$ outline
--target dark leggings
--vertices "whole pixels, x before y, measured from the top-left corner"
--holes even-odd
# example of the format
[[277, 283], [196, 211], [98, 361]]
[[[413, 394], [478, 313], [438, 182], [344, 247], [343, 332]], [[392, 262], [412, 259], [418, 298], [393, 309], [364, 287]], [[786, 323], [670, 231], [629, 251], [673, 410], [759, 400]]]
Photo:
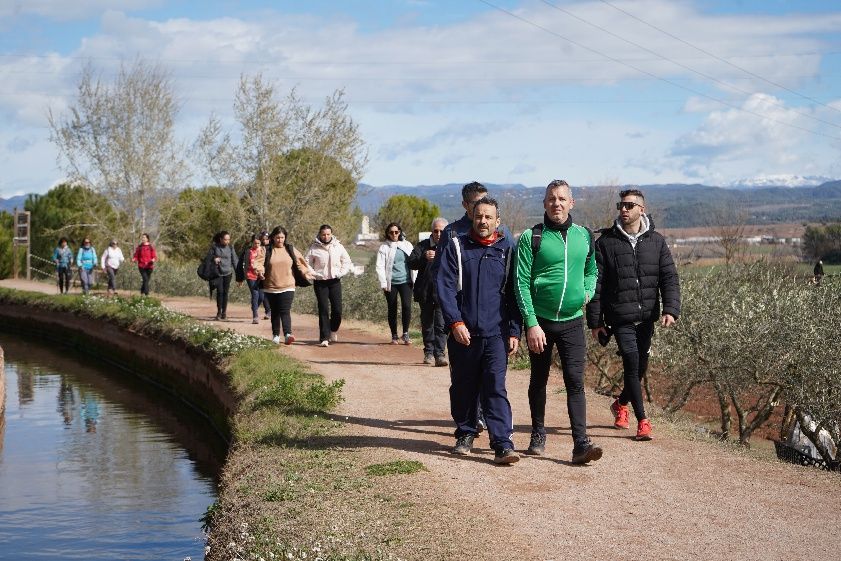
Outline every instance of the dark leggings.
[[412, 289], [409, 283], [391, 284], [391, 290], [385, 293], [388, 309], [388, 322], [391, 332], [392, 338], [398, 337], [397, 328], [397, 299], [399, 294], [401, 302], [401, 314], [403, 333], [408, 333], [411, 317]]
[[273, 336], [281, 336], [281, 325], [283, 330], [282, 335], [288, 335], [292, 333], [291, 309], [295, 294], [294, 290], [280, 293], [272, 293], [264, 292], [264, 296], [268, 301], [270, 306], [272, 331]]
[[229, 274], [229, 275], [218, 277], [212, 281], [215, 283], [216, 293], [217, 313], [225, 316], [228, 302], [229, 290], [233, 274]]
[[251, 305], [252, 315], [254, 319], [258, 319], [258, 313], [260, 304], [263, 298], [261, 287], [261, 282], [258, 280], [245, 279], [251, 295]]
[[149, 293], [150, 280], [153, 270], [154, 269], [149, 268], [139, 268], [140, 273], [142, 281], [140, 290], [141, 294], [146, 295], [150, 294]]
[[329, 340], [331, 332], [337, 332], [341, 324], [342, 316], [342, 294], [341, 279], [318, 280], [314, 281], [314, 290], [318, 305], [319, 323], [319, 333], [320, 341], [325, 341]]
[[636, 324], [627, 324], [613, 327], [613, 332], [623, 360], [624, 376], [624, 386], [619, 398], [619, 403], [623, 405], [632, 404], [635, 415], [638, 421], [646, 418], [642, 393], [641, 382], [647, 371], [651, 341], [655, 324], [651, 321]]
[[566, 389], [568, 412], [572, 431], [573, 441], [577, 443], [586, 438], [586, 399], [584, 391], [584, 368], [586, 352], [586, 343], [582, 317], [564, 322], [556, 322], [537, 318], [546, 336], [546, 344], [542, 353], [536, 354], [530, 351], [531, 374], [528, 394], [532, 420], [532, 431], [545, 435], [545, 427], [544, 423], [547, 394], [546, 390], [552, 359], [552, 347], [556, 344], [561, 361], [563, 378]]
[[67, 267], [57, 267], [58, 282], [58, 286], [60, 290], [60, 293], [68, 293], [71, 285], [72, 276], [72, 272], [69, 266]]
[[116, 279], [117, 269], [112, 268], [106, 266], [106, 272], [108, 280], [107, 282], [108, 284], [107, 288], [112, 291], [116, 291]]

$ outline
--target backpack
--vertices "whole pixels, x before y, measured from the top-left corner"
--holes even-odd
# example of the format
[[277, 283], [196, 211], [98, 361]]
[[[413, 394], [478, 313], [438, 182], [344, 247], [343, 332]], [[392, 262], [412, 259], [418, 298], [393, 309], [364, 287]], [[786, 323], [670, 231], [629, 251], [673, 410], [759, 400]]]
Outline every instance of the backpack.
[[284, 244], [287, 252], [292, 260], [292, 271], [295, 281], [295, 285], [298, 287], [308, 287], [313, 284], [299, 268], [294, 252], [294, 247], [290, 244]]
[[201, 260], [197, 268], [197, 276], [205, 281], [211, 281], [219, 277], [219, 270], [213, 258], [212, 252], [208, 254], [205, 258]]

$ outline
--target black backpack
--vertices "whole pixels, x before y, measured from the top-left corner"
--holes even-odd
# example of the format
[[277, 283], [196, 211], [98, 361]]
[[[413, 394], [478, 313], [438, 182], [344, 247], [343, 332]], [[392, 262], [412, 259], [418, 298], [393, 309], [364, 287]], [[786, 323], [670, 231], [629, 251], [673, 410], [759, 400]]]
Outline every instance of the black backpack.
[[208, 252], [207, 256], [200, 262], [197, 268], [197, 274], [203, 281], [211, 281], [219, 277], [219, 268], [214, 259], [212, 252]]
[[[305, 273], [300, 270], [298, 266], [294, 251], [294, 247], [290, 244], [284, 244], [284, 248], [285, 248], [292, 261], [292, 271], [296, 287], [308, 287], [312, 285], [312, 282], [306, 277]], [[271, 244], [266, 248], [265, 263], [269, 263], [274, 248]]]

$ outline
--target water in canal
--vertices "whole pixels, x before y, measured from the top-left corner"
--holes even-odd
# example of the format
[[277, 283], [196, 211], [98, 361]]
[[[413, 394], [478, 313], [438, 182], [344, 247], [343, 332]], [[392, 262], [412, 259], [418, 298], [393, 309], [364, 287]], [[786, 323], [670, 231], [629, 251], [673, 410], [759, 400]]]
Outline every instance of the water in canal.
[[55, 345], [38, 344], [0, 332], [0, 346], [5, 350], [5, 412], [0, 419], [0, 560], [95, 559], [167, 560], [202, 559], [205, 546], [199, 518], [215, 499], [216, 478], [225, 452], [224, 444], [205, 422], [183, 404], [113, 368]]

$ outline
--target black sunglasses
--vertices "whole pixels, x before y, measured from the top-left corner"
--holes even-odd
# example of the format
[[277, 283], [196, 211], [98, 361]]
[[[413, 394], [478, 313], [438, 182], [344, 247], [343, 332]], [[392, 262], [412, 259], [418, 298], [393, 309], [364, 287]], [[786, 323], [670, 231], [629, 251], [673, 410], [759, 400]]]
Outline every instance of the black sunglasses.
[[626, 210], [632, 210], [636, 206], [643, 206], [635, 202], [627, 201], [616, 202], [616, 209], [619, 210], [625, 209]]
[[398, 230], [390, 230], [389, 229], [388, 234], [398, 234], [401, 232]]

